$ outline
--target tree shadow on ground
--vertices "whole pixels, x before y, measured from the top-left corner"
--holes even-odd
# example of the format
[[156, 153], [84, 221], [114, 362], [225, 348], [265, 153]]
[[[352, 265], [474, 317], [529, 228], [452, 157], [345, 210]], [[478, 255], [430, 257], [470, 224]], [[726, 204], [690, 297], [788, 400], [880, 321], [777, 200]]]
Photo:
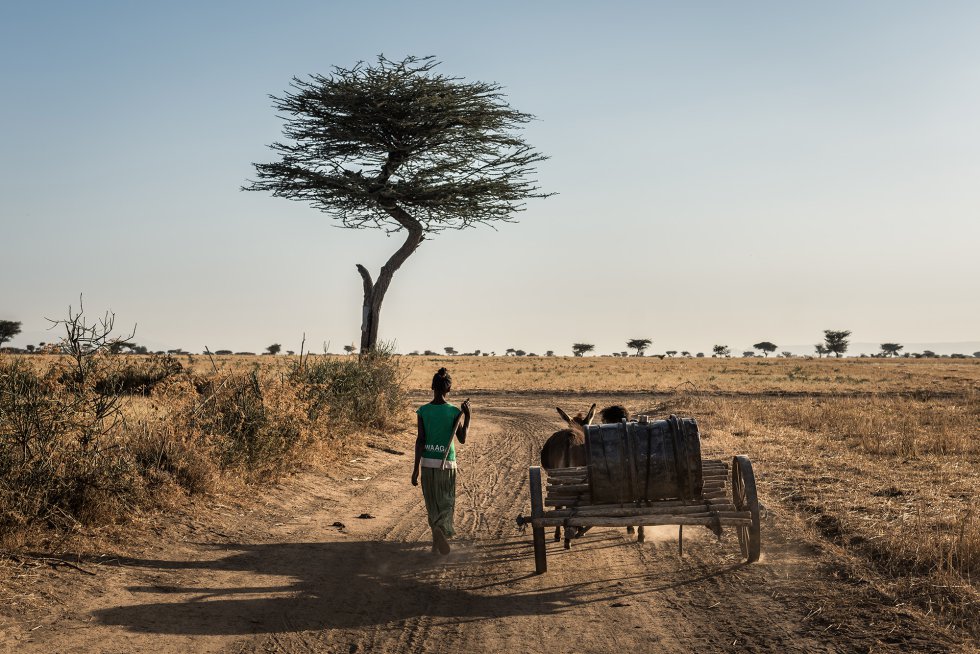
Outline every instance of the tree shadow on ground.
[[[156, 594], [154, 601], [99, 610], [94, 615], [99, 622], [138, 632], [197, 635], [226, 635], [368, 627], [424, 616], [462, 622], [511, 616], [559, 614], [575, 606], [661, 591], [710, 579], [739, 567], [727, 565], [697, 570], [678, 570], [665, 578], [664, 573], [597, 578], [586, 575], [582, 583], [551, 585], [547, 576], [535, 577], [524, 564], [512, 577], [507, 578], [508, 562], [531, 563], [531, 552], [525, 539], [521, 548], [514, 539], [502, 539], [473, 546], [461, 545], [448, 557], [437, 557], [415, 542], [350, 542], [246, 544], [219, 546], [230, 554], [212, 560], [182, 561], [131, 559], [121, 561], [121, 565], [144, 568], [151, 576], [171, 582], [127, 588], [134, 595]], [[249, 586], [237, 585], [239, 580], [251, 581]]]

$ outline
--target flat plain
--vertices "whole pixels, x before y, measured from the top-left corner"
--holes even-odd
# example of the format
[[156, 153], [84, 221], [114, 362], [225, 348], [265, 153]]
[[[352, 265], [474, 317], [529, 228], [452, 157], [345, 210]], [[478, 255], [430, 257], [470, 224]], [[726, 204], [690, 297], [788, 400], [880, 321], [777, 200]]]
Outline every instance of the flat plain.
[[[212, 652], [371, 652], [556, 651], [799, 652], [976, 651], [980, 632], [980, 519], [974, 505], [980, 489], [980, 361], [964, 359], [700, 359], [404, 356], [397, 360], [414, 403], [424, 403], [432, 372], [444, 365], [453, 374], [456, 400], [470, 398], [475, 415], [471, 439], [460, 449], [459, 537], [449, 558], [432, 554], [419, 492], [408, 484], [413, 418], [406, 409], [403, 431], [362, 435], [326, 463], [305, 466], [270, 486], [193, 498], [165, 513], [147, 513], [73, 541], [70, 561], [94, 576], [61, 565], [27, 566], [5, 562], [0, 649], [21, 652]], [[763, 509], [763, 560], [742, 565], [733, 534], [685, 533], [685, 556], [678, 557], [675, 528], [659, 528], [641, 545], [621, 529], [594, 529], [567, 550], [549, 541], [550, 570], [533, 576], [530, 534], [519, 533], [513, 518], [529, 509], [527, 473], [546, 437], [562, 426], [554, 407], [583, 412], [592, 404], [623, 404], [634, 414], [691, 416], [699, 420], [704, 456], [749, 455], [755, 467]], [[217, 358], [218, 368], [258, 367], [271, 373], [289, 364], [286, 357]], [[206, 357], [194, 356], [190, 366], [212, 366]]]

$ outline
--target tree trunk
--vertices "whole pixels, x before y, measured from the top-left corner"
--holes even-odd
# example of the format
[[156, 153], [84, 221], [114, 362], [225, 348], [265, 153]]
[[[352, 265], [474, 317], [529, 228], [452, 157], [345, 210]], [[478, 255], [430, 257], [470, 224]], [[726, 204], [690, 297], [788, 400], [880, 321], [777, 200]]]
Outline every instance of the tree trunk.
[[384, 207], [408, 232], [405, 242], [388, 260], [381, 268], [377, 280], [373, 281], [370, 272], [360, 263], [356, 267], [362, 278], [364, 293], [362, 308], [361, 342], [360, 349], [361, 354], [365, 354], [375, 349], [377, 345], [379, 320], [382, 303], [394, 274], [413, 252], [417, 249], [424, 239], [424, 231], [421, 224], [403, 210], [396, 206]]

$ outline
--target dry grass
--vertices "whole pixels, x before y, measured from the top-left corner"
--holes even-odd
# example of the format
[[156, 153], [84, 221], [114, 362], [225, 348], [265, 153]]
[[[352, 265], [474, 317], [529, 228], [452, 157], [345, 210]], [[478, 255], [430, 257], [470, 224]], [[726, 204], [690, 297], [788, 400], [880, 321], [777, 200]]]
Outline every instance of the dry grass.
[[980, 494], [980, 360], [834, 359], [692, 359], [404, 357], [411, 367], [409, 388], [426, 390], [433, 370], [443, 365], [450, 369], [460, 394], [476, 391], [530, 393], [565, 392], [619, 397], [631, 410], [663, 415], [674, 412], [699, 418], [707, 451], [717, 455], [747, 452], [756, 464], [764, 502], [773, 510], [788, 510], [806, 515], [815, 536], [866, 571], [867, 578], [901, 602], [913, 603], [980, 637], [980, 515], [974, 501]]
[[590, 357], [403, 357], [402, 362], [412, 370], [407, 382], [410, 388], [428, 388], [433, 371], [442, 366], [449, 368], [459, 389], [500, 391], [637, 392], [662, 392], [692, 387], [704, 391], [739, 392], [838, 393], [849, 391], [865, 393], [938, 391], [958, 393], [976, 387], [980, 382], [980, 360], [844, 359], [681, 359]]
[[[618, 398], [632, 410], [662, 415], [673, 412], [699, 418], [707, 452], [718, 455], [745, 452], [755, 461], [764, 503], [772, 510], [797, 512], [807, 517], [815, 536], [867, 571], [867, 578], [901, 602], [915, 603], [980, 637], [980, 518], [974, 504], [980, 489], [980, 360], [778, 359], [723, 359], [448, 357], [399, 357], [399, 387], [426, 393], [434, 370], [445, 365], [453, 375], [457, 393], [583, 393]], [[127, 405], [127, 421], [145, 426], [134, 447], [143, 454], [142, 468], [156, 471], [158, 485], [190, 490], [205, 488], [225, 470], [238, 470], [236, 478], [279, 474], [283, 467], [248, 465], [250, 452], [263, 443], [258, 461], [294, 461], [339, 444], [322, 438], [316, 410], [364, 384], [350, 375], [333, 396], [292, 373], [297, 357], [215, 357], [214, 366], [206, 356], [179, 357], [185, 372]], [[194, 379], [219, 387], [227, 379], [226, 411], [197, 408], [202, 398]], [[256, 379], [263, 399], [264, 418], [236, 409], [234, 397], [247, 397], [250, 380]], [[227, 440], [215, 439], [202, 425], [225, 424], [218, 432], [239, 434], [240, 447], [229, 457]], [[337, 356], [311, 358], [324, 370], [342, 371], [357, 358]], [[363, 401], [385, 404], [384, 394], [371, 391]], [[31, 364], [44, 369], [46, 357], [32, 357]], [[341, 416], [344, 410], [333, 408], [326, 413]]]
[[66, 357], [0, 357], [0, 533], [7, 542], [24, 542], [46, 530], [65, 532], [122, 521], [141, 511], [174, 506], [184, 496], [214, 491], [218, 487], [271, 480], [313, 458], [338, 450], [349, 435], [388, 427], [400, 418], [404, 404], [399, 363], [387, 357], [299, 362], [283, 360], [281, 366], [229, 366], [223, 369], [182, 367], [169, 360], [95, 353], [84, 379], [75, 374], [74, 362]]

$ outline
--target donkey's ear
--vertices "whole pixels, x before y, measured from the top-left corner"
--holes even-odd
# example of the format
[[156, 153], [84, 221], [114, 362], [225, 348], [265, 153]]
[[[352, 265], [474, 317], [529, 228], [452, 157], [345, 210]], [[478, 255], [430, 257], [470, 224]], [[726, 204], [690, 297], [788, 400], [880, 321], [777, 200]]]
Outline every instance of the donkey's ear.
[[557, 412], [558, 412], [562, 419], [566, 421], [569, 425], [573, 425], [573, 420], [569, 417], [567, 413], [563, 411], [560, 407], [556, 407]]
[[594, 402], [585, 418], [584, 425], [591, 425], [593, 420], [596, 408], [596, 404]]

